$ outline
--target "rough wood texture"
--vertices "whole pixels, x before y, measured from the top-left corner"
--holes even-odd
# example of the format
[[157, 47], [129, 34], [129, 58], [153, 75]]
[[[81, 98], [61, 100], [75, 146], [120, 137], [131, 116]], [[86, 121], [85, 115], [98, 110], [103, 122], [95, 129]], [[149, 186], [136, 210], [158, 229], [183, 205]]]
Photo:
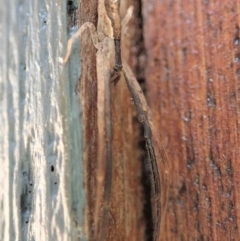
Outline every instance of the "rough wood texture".
[[239, 219], [240, 215], [238, 204], [240, 196], [239, 187], [239, 107], [240, 51], [239, 30], [240, 8], [239, 1], [219, 1], [215, 0], [195, 1], [143, 0], [144, 33], [147, 61], [146, 74], [147, 94], [154, 117], [158, 119], [157, 123], [165, 145], [171, 168], [171, 185], [169, 203], [162, 240], [239, 240]]
[[[124, 78], [122, 77], [116, 86], [112, 85], [113, 107], [114, 149], [113, 187], [111, 203], [111, 213], [113, 216], [113, 224], [108, 240], [120, 240], [118, 241], [127, 240], [143, 240], [145, 235], [145, 223], [143, 211], [144, 202], [143, 201], [143, 192], [141, 184], [141, 171], [142, 167], [141, 158], [141, 152], [139, 149], [139, 127], [134, 118], [135, 108], [131, 101], [131, 97]], [[132, 35], [134, 34], [133, 25], [135, 17], [133, 16], [131, 21], [128, 26], [128, 29], [122, 29], [122, 54], [130, 61], [132, 42], [131, 44]], [[125, 16], [127, 9], [132, 3], [131, 1], [121, 1], [121, 19]]]
[[[88, 237], [93, 237], [93, 219], [95, 199], [96, 177], [97, 144], [97, 87], [96, 64], [96, 50], [91, 40], [90, 32], [85, 31], [81, 38], [81, 59], [82, 65], [81, 72], [81, 76], [78, 82], [77, 90], [82, 108], [83, 128], [83, 150], [84, 152], [83, 159], [85, 178], [85, 184], [87, 191], [87, 205], [85, 209], [87, 217], [85, 220], [85, 224], [88, 231]], [[85, 22], [91, 22], [96, 25], [97, 23], [97, 0], [92, 0], [90, 1], [82, 1], [80, 4], [80, 15], [81, 17], [79, 27]]]
[[[132, 115], [134, 111], [134, 107], [131, 103], [130, 95], [125, 82], [122, 78], [116, 86], [112, 84], [112, 90], [113, 132], [113, 158], [112, 189], [111, 193], [107, 240], [142, 240], [144, 235], [144, 228], [142, 200], [141, 185], [141, 169], [140, 152], [138, 149], [138, 142], [136, 138], [138, 131], [135, 126]], [[86, 178], [88, 204], [87, 209], [87, 224], [90, 241], [92, 239], [94, 230], [93, 221], [96, 196], [96, 177], [98, 174], [96, 169], [97, 153], [97, 146], [103, 143], [97, 143], [97, 135], [98, 135], [96, 114], [97, 112], [97, 91], [96, 62], [96, 50], [89, 39], [91, 38], [87, 30], [81, 40], [81, 60], [83, 64], [81, 78], [79, 81], [78, 89], [81, 103], [83, 107], [84, 143], [84, 159]], [[97, 24], [97, 0], [87, 0], [81, 2], [81, 24], [87, 21]], [[126, 1], [121, 1], [123, 12], [122, 17], [124, 16], [129, 5]], [[125, 48], [127, 57], [130, 53], [129, 50]], [[128, 44], [126, 40], [125, 46]]]
[[80, 110], [75, 92], [76, 77], [80, 72], [79, 57], [72, 55], [72, 66], [63, 66], [60, 61], [66, 50], [67, 32], [66, 22], [67, 18], [67, 1], [46, 1], [12, 0], [8, 1], [0, 0], [0, 28], [1, 32], [0, 39], [1, 44], [0, 55], [0, 123], [1, 130], [0, 147], [0, 241], [15, 240], [43, 240], [47, 241], [54, 240], [70, 240], [85, 239], [83, 227], [83, 212], [85, 201], [83, 185], [83, 171], [82, 162]]

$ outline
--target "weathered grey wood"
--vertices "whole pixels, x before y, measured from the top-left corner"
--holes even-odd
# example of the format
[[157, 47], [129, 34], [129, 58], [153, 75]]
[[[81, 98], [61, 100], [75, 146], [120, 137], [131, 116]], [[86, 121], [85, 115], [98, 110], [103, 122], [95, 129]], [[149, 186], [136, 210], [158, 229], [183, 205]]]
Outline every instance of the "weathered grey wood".
[[80, 240], [85, 240], [84, 221], [85, 192], [83, 187], [82, 162], [82, 150], [80, 109], [75, 91], [75, 85], [79, 77], [79, 60], [78, 51], [71, 56], [71, 72], [67, 66], [63, 67], [60, 62], [61, 58], [65, 53], [67, 37], [66, 16], [67, 1], [21, 0], [0, 0], [0, 114], [1, 137], [0, 142], [0, 241], [19, 240]]

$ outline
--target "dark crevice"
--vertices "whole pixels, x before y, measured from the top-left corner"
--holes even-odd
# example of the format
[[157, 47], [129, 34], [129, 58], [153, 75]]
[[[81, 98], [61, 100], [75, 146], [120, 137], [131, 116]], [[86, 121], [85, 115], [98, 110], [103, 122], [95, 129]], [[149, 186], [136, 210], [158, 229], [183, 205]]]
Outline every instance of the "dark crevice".
[[68, 23], [68, 27], [71, 28], [74, 26], [77, 26], [78, 20], [78, 7], [76, 1], [72, 0], [68, 0], [67, 3], [67, 7]]
[[[146, 145], [144, 137], [144, 130], [142, 125], [138, 121], [139, 125], [139, 129], [140, 137], [138, 145], [141, 151], [142, 149], [142, 157], [141, 155], [142, 167], [141, 165], [142, 171], [141, 182], [143, 189], [143, 198], [144, 202], [143, 207], [143, 216], [145, 223], [145, 241], [153, 241], [153, 226], [154, 226], [152, 217], [151, 198], [151, 191], [150, 170], [148, 164], [147, 158], [148, 158], [147, 154]], [[135, 12], [135, 16], [136, 20], [135, 25], [136, 32], [133, 39], [133, 46], [137, 47], [135, 54], [138, 59], [135, 68], [136, 77], [142, 89], [144, 94], [146, 95], [145, 77], [145, 73], [146, 57], [144, 40], [143, 29], [143, 21], [142, 8], [142, 4], [140, 0], [134, 3]]]
[[142, 126], [141, 125], [140, 132], [140, 136], [142, 137], [139, 141], [139, 148], [145, 152], [142, 152], [141, 160], [142, 166], [141, 165], [142, 171], [141, 182], [143, 189], [143, 200], [145, 201], [143, 205], [143, 215], [145, 222], [146, 227], [145, 231], [145, 235], [146, 241], [152, 241], [153, 233], [152, 211], [151, 206], [151, 190], [150, 173], [149, 166], [146, 164], [148, 163], [147, 159], [147, 155], [146, 146], [144, 138], [144, 130]]
[[20, 238], [22, 240], [26, 240], [27, 234], [27, 227], [26, 225], [30, 222], [29, 220], [32, 210], [33, 195], [34, 189], [33, 190], [32, 171], [32, 166], [30, 160], [31, 160], [30, 156], [30, 139], [28, 139], [27, 146], [27, 148], [23, 148], [20, 150], [25, 150], [21, 153], [21, 157], [22, 157], [20, 161], [21, 165], [21, 173], [20, 180], [21, 184], [21, 189], [19, 190], [20, 194], [19, 210], [20, 218], [21, 222], [19, 223], [21, 227], [21, 231]]
[[134, 35], [132, 38], [132, 46], [134, 46], [134, 55], [136, 56], [137, 60], [136, 64], [134, 67], [135, 72], [137, 80], [138, 80], [142, 88], [144, 89], [145, 79], [146, 56], [145, 49], [143, 30], [143, 23], [142, 8], [142, 4], [140, 0], [134, 3], [134, 15], [135, 13], [134, 20], [135, 20], [133, 24], [134, 30]]

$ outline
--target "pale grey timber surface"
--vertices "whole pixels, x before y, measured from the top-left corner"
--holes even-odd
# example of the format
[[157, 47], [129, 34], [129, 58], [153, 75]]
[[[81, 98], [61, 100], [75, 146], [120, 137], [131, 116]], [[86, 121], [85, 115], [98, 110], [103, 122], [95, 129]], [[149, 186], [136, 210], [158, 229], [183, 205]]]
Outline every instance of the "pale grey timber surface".
[[65, 55], [67, 39], [67, 1], [61, 0], [0, 0], [0, 126], [1, 130], [0, 147], [0, 241], [23, 241], [27, 240], [42, 241], [86, 240], [84, 225], [85, 191], [83, 187], [82, 142], [82, 135], [79, 102], [75, 92], [75, 86], [79, 78], [80, 71], [78, 54], [80, 50], [75, 48], [76, 53], [71, 55], [71, 65], [62, 66], [61, 59]]

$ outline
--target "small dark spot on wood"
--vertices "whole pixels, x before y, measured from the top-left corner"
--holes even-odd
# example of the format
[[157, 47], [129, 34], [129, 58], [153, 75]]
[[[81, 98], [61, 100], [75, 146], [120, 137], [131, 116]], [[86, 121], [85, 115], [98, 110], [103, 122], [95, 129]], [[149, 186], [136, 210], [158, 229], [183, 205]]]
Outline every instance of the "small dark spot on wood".
[[236, 47], [239, 43], [239, 37], [236, 37], [234, 40], [234, 44]]
[[228, 218], [230, 222], [235, 222], [236, 221], [236, 217], [234, 215], [230, 215]]
[[210, 107], [216, 107], [216, 100], [212, 94], [208, 92], [207, 95], [207, 105]]
[[210, 207], [211, 207], [211, 198], [210, 197], [206, 197], [206, 200], [205, 198], [207, 206]]
[[211, 16], [207, 15], [206, 20], [206, 25], [211, 26], [211, 22], [210, 17]]
[[235, 63], [239, 63], [240, 61], [240, 54], [238, 52], [235, 56]]
[[179, 195], [181, 196], [185, 194], [186, 192], [186, 184], [184, 183], [182, 183], [181, 187], [179, 189]]
[[219, 24], [219, 29], [221, 33], [222, 31], [222, 21], [220, 21]]
[[221, 173], [220, 167], [217, 167], [216, 170], [216, 172], [219, 178], [221, 178], [222, 174]]
[[194, 185], [197, 186], [199, 185], [199, 174], [196, 174], [194, 182]]
[[51, 172], [54, 172], [54, 167], [55, 166], [51, 165]]
[[199, 198], [197, 193], [196, 192], [194, 203], [194, 207], [192, 208], [196, 211], [198, 211], [199, 207]]
[[185, 48], [182, 48], [182, 63], [184, 64], [186, 62], [187, 52], [187, 47], [183, 47]]
[[226, 195], [227, 199], [228, 198], [232, 195], [232, 187], [228, 187], [230, 188], [227, 188]]
[[[219, 193], [222, 194], [223, 194], [223, 186], [222, 182], [220, 182], [219, 186]], [[221, 177], [219, 177], [219, 180], [221, 181]]]
[[236, 224], [234, 227], [235, 232], [236, 231], [238, 230], [238, 226]]
[[220, 227], [221, 225], [218, 219], [216, 222], [216, 227]]
[[210, 162], [210, 166], [215, 174], [216, 174], [219, 179], [220, 179], [222, 175], [221, 170], [218, 164], [215, 160], [212, 153], [212, 150], [210, 150], [209, 156]]
[[192, 117], [191, 118], [192, 114], [192, 112], [190, 109], [184, 116], [183, 118], [184, 122], [190, 122]]
[[190, 137], [190, 143], [192, 143], [191, 146], [187, 145], [186, 147], [187, 161], [186, 160], [187, 164], [187, 169], [190, 170], [193, 166], [195, 162], [195, 156], [193, 148], [192, 144], [193, 145], [192, 137], [191, 139]]
[[222, 229], [224, 232], [225, 234], [227, 230], [227, 221], [225, 219], [222, 223]]
[[234, 103], [236, 98], [236, 93], [235, 92], [231, 92], [229, 95], [229, 101], [230, 103]]
[[155, 65], [158, 65], [159, 63], [159, 59], [155, 57], [153, 60]]
[[204, 185], [203, 183], [202, 188], [204, 191], [207, 191], [207, 187], [205, 183]]
[[236, 73], [238, 78], [240, 79], [240, 68], [237, 68]]
[[209, 211], [207, 214], [207, 218], [209, 222], [210, 221], [212, 220], [212, 215]]
[[228, 205], [229, 211], [233, 211], [234, 207], [234, 205], [232, 201], [229, 201]]
[[226, 164], [226, 172], [228, 176], [228, 177], [232, 178], [233, 176], [233, 172], [231, 164], [231, 163], [230, 159]]

